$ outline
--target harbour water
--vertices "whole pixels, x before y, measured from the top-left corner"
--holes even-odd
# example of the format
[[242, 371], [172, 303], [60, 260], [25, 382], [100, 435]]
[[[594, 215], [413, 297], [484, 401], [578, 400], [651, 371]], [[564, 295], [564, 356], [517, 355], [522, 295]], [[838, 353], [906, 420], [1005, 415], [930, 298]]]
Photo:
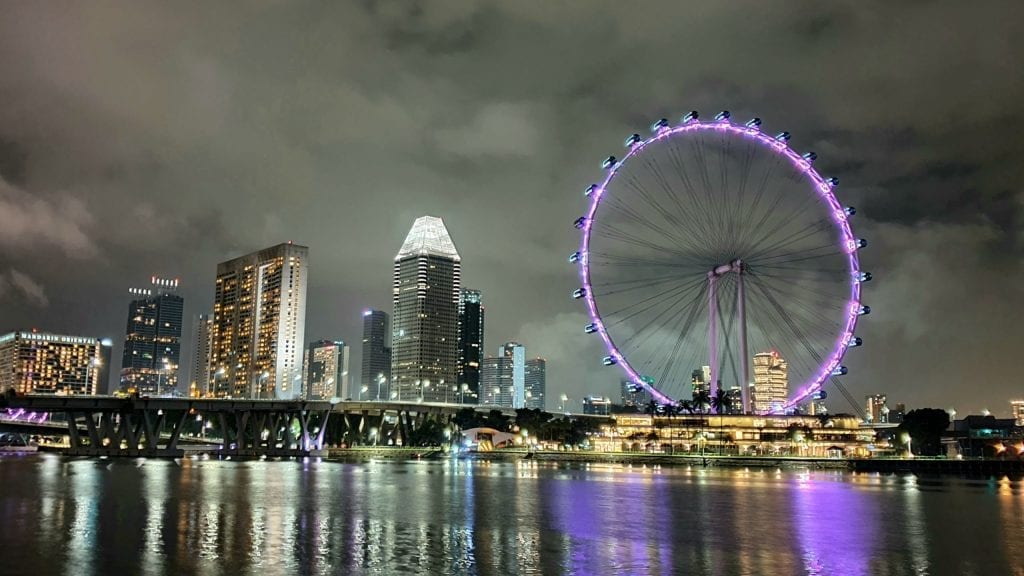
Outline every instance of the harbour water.
[[348, 463], [320, 461], [90, 460], [38, 454], [0, 456], [0, 574], [65, 575], [148, 574], [482, 574], [747, 574], [882, 575], [1003, 574], [1024, 575], [1024, 481], [870, 474], [831, 470], [762, 470], [446, 460]]

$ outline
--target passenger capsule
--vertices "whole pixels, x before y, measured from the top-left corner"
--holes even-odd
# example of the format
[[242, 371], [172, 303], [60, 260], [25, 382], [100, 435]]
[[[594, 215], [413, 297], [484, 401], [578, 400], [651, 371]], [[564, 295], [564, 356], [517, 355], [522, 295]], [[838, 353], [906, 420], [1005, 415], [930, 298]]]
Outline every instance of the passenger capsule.
[[652, 124], [650, 127], [652, 133], [656, 133], [668, 128], [669, 126], [669, 122], [667, 118], [662, 118]]
[[761, 126], [762, 122], [760, 118], [755, 117], [745, 123], [746, 128], [757, 128]]
[[830, 186], [834, 187], [838, 185], [840, 180], [836, 177], [830, 177], [826, 179], [826, 181]]
[[578, 299], [582, 298], [586, 296], [586, 290], [583, 288], [577, 288], [572, 294], [572, 295], [574, 299]]
[[867, 315], [871, 313], [871, 307], [866, 305], [863, 305], [859, 306], [858, 311], [857, 310], [858, 315]]
[[834, 376], [840, 376], [848, 374], [848, 368], [844, 366], [838, 366], [837, 368], [832, 371], [831, 375]]
[[631, 148], [642, 141], [641, 136], [635, 133], [625, 139], [624, 143], [624, 147]]
[[601, 165], [603, 169], [608, 169], [613, 168], [616, 164], [617, 160], [615, 156], [610, 156], [604, 160]]
[[863, 238], [860, 238], [856, 240], [856, 245], [857, 249], [861, 249], [865, 248], [869, 245], [868, 244], [867, 240]]
[[605, 366], [609, 366], [617, 364], [617, 360], [612, 356], [605, 356], [602, 361]]
[[568, 259], [570, 263], [577, 263], [579, 262], [581, 257], [581, 253], [578, 251], [574, 251], [576, 252], [571, 253]]
[[872, 280], [872, 274], [869, 272], [857, 272], [855, 275], [855, 279], [859, 282], [868, 282]]
[[784, 142], [789, 141], [791, 136], [789, 132], [785, 131], [779, 133], [775, 136], [775, 140], [782, 142]]
[[694, 121], [698, 120], [699, 116], [698, 112], [694, 110], [687, 113], [681, 118], [681, 123], [685, 124]]
[[808, 162], [812, 162], [816, 160], [817, 159], [817, 155], [815, 152], [811, 151], [812, 152], [807, 152], [803, 154], [802, 153], [802, 158]]
[[714, 120], [719, 121], [728, 120], [731, 115], [728, 110], [724, 110], [715, 115]]
[[574, 227], [577, 229], [581, 229], [585, 227], [586, 223], [586, 217], [581, 216], [574, 221]]
[[857, 347], [862, 346], [863, 342], [862, 338], [858, 337], [852, 337], [849, 341], [848, 346], [852, 348], [853, 347]]
[[598, 186], [597, 184], [591, 184], [585, 189], [584, 194], [585, 197], [589, 197], [597, 190]]
[[586, 334], [590, 334], [594, 333], [598, 331], [598, 328], [596, 323], [589, 323], [585, 325], [584, 330]]
[[847, 206], [844, 210], [847, 216], [852, 216], [856, 214], [857, 212], [856, 208], [851, 206]]

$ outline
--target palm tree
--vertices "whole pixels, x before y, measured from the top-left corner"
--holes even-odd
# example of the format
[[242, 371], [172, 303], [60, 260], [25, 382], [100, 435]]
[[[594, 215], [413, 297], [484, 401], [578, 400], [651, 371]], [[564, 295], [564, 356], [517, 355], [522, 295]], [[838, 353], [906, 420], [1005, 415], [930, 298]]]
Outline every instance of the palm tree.
[[725, 390], [719, 387], [710, 401], [711, 406], [719, 417], [720, 432], [719, 437], [720, 454], [724, 453], [724, 442], [722, 442], [722, 435], [724, 427], [724, 421], [723, 414], [727, 413], [732, 407], [732, 399]]
[[[703, 437], [703, 418], [710, 408], [711, 404], [711, 399], [707, 391], [702, 390], [694, 394], [692, 401], [693, 411], [697, 413], [700, 417], [699, 426], [699, 434]], [[702, 456], [703, 454], [703, 443], [701, 448]]]
[[656, 401], [652, 399], [645, 405], [644, 409], [644, 413], [652, 416], [656, 414], [658, 410], [658, 405]]
[[[680, 414], [685, 413], [691, 416], [694, 412], [694, 407], [692, 401], [687, 399], [683, 399], [678, 401], [677, 406], [677, 413]], [[691, 424], [690, 419], [685, 419], [684, 423], [687, 429], [688, 438], [689, 437], [688, 430]]]
[[660, 406], [662, 411], [668, 418], [669, 422], [669, 436], [670, 454], [674, 453], [674, 446], [672, 440], [674, 437], [673, 417], [679, 414], [679, 408], [673, 403], [669, 402]]

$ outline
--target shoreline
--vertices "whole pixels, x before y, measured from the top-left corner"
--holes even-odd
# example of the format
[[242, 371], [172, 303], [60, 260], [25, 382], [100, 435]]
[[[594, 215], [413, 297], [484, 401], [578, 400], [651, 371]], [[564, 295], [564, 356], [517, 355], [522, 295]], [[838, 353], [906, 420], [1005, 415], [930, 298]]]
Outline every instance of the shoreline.
[[911, 459], [848, 459], [778, 456], [731, 456], [682, 454], [678, 455], [618, 452], [577, 452], [504, 450], [464, 453], [454, 456], [439, 449], [419, 448], [350, 448], [328, 450], [327, 460], [356, 461], [374, 459], [450, 459], [509, 462], [528, 461], [551, 463], [608, 464], [745, 468], [818, 469], [846, 470], [858, 472], [991, 475], [1024, 476], [1024, 460], [968, 459], [964, 460], [915, 458]]

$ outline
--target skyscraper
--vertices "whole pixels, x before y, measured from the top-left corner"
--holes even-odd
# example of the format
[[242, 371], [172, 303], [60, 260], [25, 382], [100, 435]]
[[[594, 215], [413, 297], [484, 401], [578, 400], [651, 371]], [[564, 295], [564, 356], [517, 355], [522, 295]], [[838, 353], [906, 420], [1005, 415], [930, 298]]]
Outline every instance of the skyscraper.
[[213, 317], [209, 314], [200, 314], [194, 318], [192, 330], [192, 339], [193, 353], [190, 374], [190, 381], [188, 393], [189, 397], [204, 397], [211, 394], [211, 374], [210, 369]]
[[382, 400], [389, 400], [389, 385], [391, 378], [391, 358], [390, 337], [388, 331], [388, 313], [378, 310], [366, 310], [363, 314], [363, 327], [361, 377], [361, 385], [368, 389], [363, 399]]
[[514, 342], [508, 342], [499, 348], [497, 356], [484, 359], [481, 374], [481, 404], [512, 408], [521, 408], [526, 407], [526, 372], [525, 349], [522, 345]]
[[329, 400], [333, 398], [349, 399], [356, 396], [350, 388], [349, 375], [349, 347], [342, 341], [321, 340], [310, 343], [304, 355], [303, 372], [303, 390], [304, 398], [311, 400]]
[[546, 360], [542, 358], [536, 358], [525, 361], [525, 407], [539, 409], [543, 410], [545, 407], [546, 391]]
[[702, 392], [706, 393], [709, 397], [711, 394], [711, 381], [710, 366], [703, 366], [694, 370], [693, 370], [691, 375], [692, 393], [692, 397], [695, 398]]
[[106, 391], [109, 372], [110, 341], [86, 337], [33, 332], [15, 332], [0, 336], [0, 392], [11, 388], [23, 394], [91, 395]]
[[182, 297], [176, 294], [179, 281], [152, 277], [150, 288], [130, 288], [129, 293], [136, 297], [130, 302], [120, 377], [120, 388], [124, 391], [136, 392], [141, 395], [164, 395], [174, 393], [177, 385], [177, 373], [180, 362], [180, 343], [183, 321], [184, 302]]
[[760, 413], [779, 410], [785, 405], [788, 397], [788, 367], [786, 362], [776, 351], [757, 353], [753, 358], [754, 372], [754, 382], [751, 389], [753, 410]]
[[459, 330], [459, 338], [458, 342], [459, 356], [457, 383], [459, 387], [459, 399], [460, 403], [475, 404], [479, 403], [480, 366], [483, 354], [484, 336], [484, 316], [485, 310], [482, 304], [481, 292], [478, 290], [462, 289], [460, 293], [458, 314]]
[[1024, 400], [1010, 400], [1012, 415], [1014, 419], [1017, 426], [1024, 426]]
[[888, 423], [888, 419], [889, 409], [887, 405], [887, 397], [883, 394], [876, 394], [874, 395], [869, 395], [865, 397], [865, 420], [869, 423]]
[[210, 370], [214, 373], [214, 391], [216, 397], [296, 399], [300, 397], [308, 262], [308, 247], [285, 243], [218, 264], [215, 296]]
[[449, 402], [457, 399], [458, 329], [458, 306], [461, 283], [460, 256], [442, 220], [436, 217], [424, 216], [416, 219], [394, 260], [391, 397], [397, 400], [422, 400], [428, 402]]

